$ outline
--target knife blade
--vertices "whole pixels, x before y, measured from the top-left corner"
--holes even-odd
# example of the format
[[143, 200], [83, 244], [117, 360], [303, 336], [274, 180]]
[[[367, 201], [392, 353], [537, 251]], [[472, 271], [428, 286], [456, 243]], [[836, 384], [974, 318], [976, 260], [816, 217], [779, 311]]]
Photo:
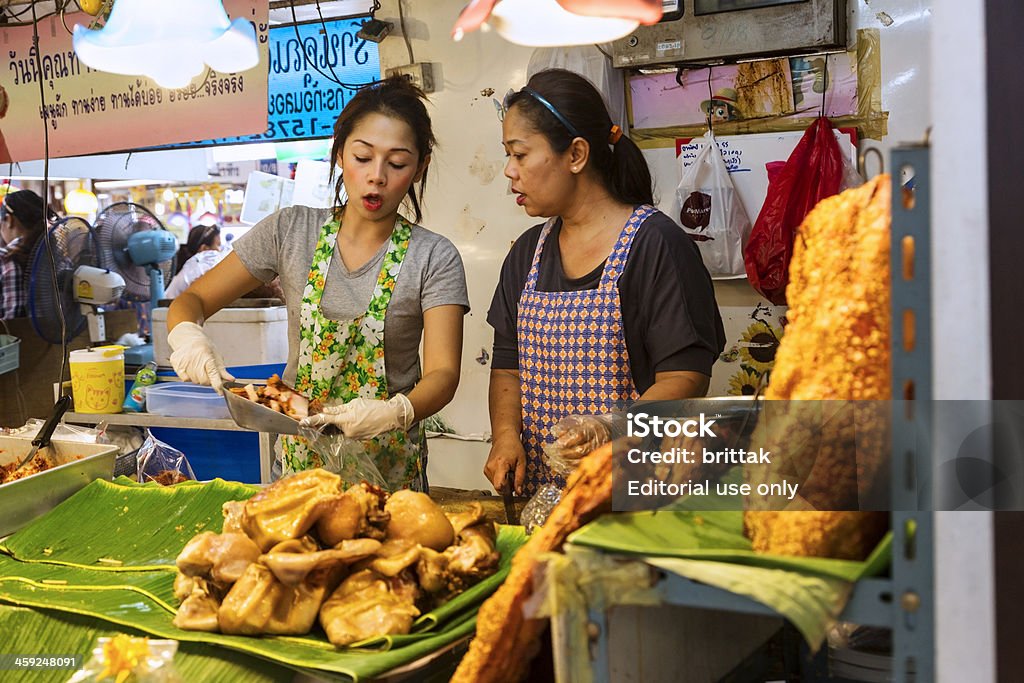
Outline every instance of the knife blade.
[[515, 508], [513, 500], [514, 479], [515, 473], [514, 469], [509, 469], [507, 473], [505, 482], [501, 492], [503, 499], [504, 508], [507, 525], [517, 525], [519, 521]]
[[40, 449], [48, 447], [53, 433], [57, 425], [70, 405], [71, 401], [71, 396], [67, 395], [60, 398], [55, 404], [51, 414], [40, 430], [36, 437], [32, 442], [32, 447], [26, 456], [17, 466], [14, 471], [20, 469], [30, 462]]

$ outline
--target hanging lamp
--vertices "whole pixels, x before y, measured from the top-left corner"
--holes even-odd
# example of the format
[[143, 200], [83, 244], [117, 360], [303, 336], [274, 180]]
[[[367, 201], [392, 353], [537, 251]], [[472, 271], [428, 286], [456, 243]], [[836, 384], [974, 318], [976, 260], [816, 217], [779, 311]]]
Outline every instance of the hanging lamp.
[[98, 208], [98, 198], [94, 193], [84, 188], [81, 182], [78, 187], [70, 192], [65, 196], [63, 204], [66, 212], [70, 214], [79, 215], [89, 215], [95, 213]]
[[492, 27], [508, 41], [522, 45], [539, 47], [598, 44], [618, 39], [634, 31], [640, 23], [654, 24], [662, 17], [660, 0], [473, 0], [460, 14], [452, 30], [452, 36], [457, 42], [467, 33], [483, 26]]
[[203, 71], [205, 65], [220, 73], [233, 73], [247, 70], [259, 64], [259, 55], [254, 26], [243, 18], [230, 21], [220, 0], [182, 0], [155, 2], [148, 0], [116, 0], [106, 24], [99, 31], [76, 25], [73, 32], [73, 47], [80, 60], [91, 68], [112, 73], [150, 77], [159, 85], [168, 88], [182, 88]]

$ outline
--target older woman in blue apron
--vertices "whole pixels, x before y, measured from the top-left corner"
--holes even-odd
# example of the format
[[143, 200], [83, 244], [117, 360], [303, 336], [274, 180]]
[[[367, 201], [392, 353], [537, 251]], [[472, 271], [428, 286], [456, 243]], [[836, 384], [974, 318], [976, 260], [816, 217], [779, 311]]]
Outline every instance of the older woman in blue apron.
[[[389, 79], [359, 91], [337, 118], [332, 156], [342, 170], [335, 189], [335, 206], [326, 210], [295, 206], [274, 213], [233, 242], [234, 251], [173, 302], [168, 318], [172, 365], [182, 379], [219, 387], [232, 376], [198, 323], [254, 286], [279, 276], [288, 308], [290, 353], [283, 379], [324, 409], [304, 422], [308, 427], [334, 427], [345, 438], [344, 451], [359, 450], [377, 468], [388, 488], [426, 490], [426, 446], [418, 423], [450, 402], [459, 381], [463, 317], [468, 308], [464, 269], [458, 252], [448, 240], [415, 224], [421, 218], [420, 203], [434, 139], [422, 92], [403, 79]], [[338, 462], [325, 456], [340, 443], [324, 435], [312, 443], [299, 436], [278, 439], [279, 469], [287, 473]], [[404, 200], [412, 206], [415, 222], [398, 214]], [[341, 469], [350, 482], [360, 479], [358, 467]], [[423, 341], [422, 368], [418, 350]]]
[[531, 216], [550, 217], [518, 238], [505, 261], [487, 320], [496, 331], [489, 393], [493, 443], [484, 472], [496, 488], [502, 488], [511, 473], [516, 492], [531, 495], [547, 483], [563, 487], [565, 482], [544, 460], [545, 448], [558, 455], [562, 440], [555, 441], [559, 423], [569, 417], [604, 415], [623, 409], [638, 399], [681, 399], [706, 394], [713, 363], [724, 346], [724, 333], [710, 277], [695, 245], [669, 217], [655, 209], [650, 172], [640, 150], [611, 120], [600, 94], [584, 77], [555, 68], [534, 74], [525, 88], [507, 97], [502, 138], [509, 160], [505, 170], [518, 204]]

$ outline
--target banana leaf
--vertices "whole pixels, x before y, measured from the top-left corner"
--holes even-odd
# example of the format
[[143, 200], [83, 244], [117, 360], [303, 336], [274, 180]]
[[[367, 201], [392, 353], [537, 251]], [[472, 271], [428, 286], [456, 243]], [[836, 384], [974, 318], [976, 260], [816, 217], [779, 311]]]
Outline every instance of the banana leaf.
[[572, 544], [610, 552], [639, 555], [647, 563], [678, 575], [748, 597], [771, 608], [791, 621], [815, 650], [846, 604], [855, 582], [863, 578], [880, 574], [888, 568], [891, 556], [891, 532], [883, 539], [868, 558], [862, 562], [826, 558], [782, 556], [754, 552], [750, 542], [743, 534], [743, 512], [736, 510], [666, 511], [605, 515], [572, 534], [569, 539]]
[[[515, 552], [526, 540], [521, 527], [501, 527], [497, 543], [502, 559], [499, 571], [434, 611], [418, 618], [413, 634], [372, 639], [340, 651], [330, 644], [319, 629], [308, 636], [256, 638], [178, 630], [171, 623], [177, 603], [173, 596], [174, 559], [187, 540], [200, 530], [220, 530], [222, 502], [247, 498], [255, 492], [253, 488], [217, 480], [207, 484], [166, 487], [95, 482], [13, 536], [0, 547], [8, 555], [0, 555], [0, 602], [62, 611], [89, 616], [156, 635], [184, 641], [220, 645], [291, 666], [339, 673], [354, 679], [376, 675], [420, 657], [473, 632], [478, 605], [505, 579]], [[118, 560], [116, 568], [96, 562], [100, 558]]]
[[[28, 655], [81, 655], [83, 665], [100, 637], [124, 633], [135, 636], [144, 636], [143, 632], [132, 629], [118, 628], [104, 622], [73, 614], [53, 611], [27, 609], [0, 605], [0, 630], [4, 635], [4, 649], [6, 653]], [[295, 679], [296, 671], [258, 658], [200, 643], [181, 643], [174, 660], [176, 670], [185, 681], [207, 681], [257, 683], [287, 683]], [[65, 683], [73, 672], [69, 670], [3, 671], [3, 680], [13, 683]]]
[[248, 499], [259, 490], [254, 487], [216, 479], [208, 483], [165, 487], [154, 484], [115, 483], [99, 480], [93, 482], [43, 516], [35, 520], [0, 545], [0, 551], [26, 562], [42, 562], [88, 568], [103, 571], [142, 571], [157, 570], [174, 571], [175, 557], [192, 537], [202, 531], [220, 532], [223, 522], [221, 507], [227, 501]]
[[755, 552], [743, 532], [743, 512], [736, 510], [726, 511], [667, 511], [628, 513], [605, 515], [578, 530], [568, 538], [570, 543], [606, 551], [631, 554], [724, 562], [760, 567], [791, 570], [851, 582], [880, 573], [886, 569], [891, 555], [891, 534], [887, 534], [868, 559], [862, 562], [814, 557], [779, 556]]

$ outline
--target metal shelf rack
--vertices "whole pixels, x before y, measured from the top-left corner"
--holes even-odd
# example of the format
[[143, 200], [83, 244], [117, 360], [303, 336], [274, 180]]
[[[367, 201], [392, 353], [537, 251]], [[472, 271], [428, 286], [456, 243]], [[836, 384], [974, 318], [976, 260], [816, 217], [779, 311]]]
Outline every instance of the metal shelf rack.
[[[891, 466], [893, 548], [890, 577], [859, 580], [840, 619], [868, 626], [890, 628], [893, 635], [892, 682], [935, 681], [934, 539], [930, 492], [921, 484], [930, 452], [908, 436], [914, 429], [893, 429]], [[892, 321], [893, 420], [930, 422], [924, 412], [932, 398], [932, 376], [929, 184], [929, 149], [924, 145], [893, 148], [891, 153], [892, 183], [891, 293]], [[657, 585], [663, 604], [753, 615], [778, 616], [776, 612], [752, 599], [666, 572]], [[591, 636], [591, 666], [595, 683], [611, 681], [607, 612], [602, 608], [588, 607]], [[807, 671], [801, 681], [833, 680]], [[900, 181], [904, 174], [914, 179], [907, 187]], [[913, 320], [920, 321], [914, 331]]]

